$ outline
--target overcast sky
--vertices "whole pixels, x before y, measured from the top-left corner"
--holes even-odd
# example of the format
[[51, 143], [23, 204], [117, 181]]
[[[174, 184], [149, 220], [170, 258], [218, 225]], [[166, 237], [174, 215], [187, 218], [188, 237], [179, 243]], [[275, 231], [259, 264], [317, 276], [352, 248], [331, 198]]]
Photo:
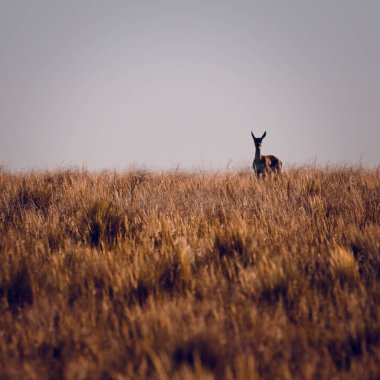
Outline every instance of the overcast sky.
[[251, 129], [258, 136], [267, 131], [262, 153], [276, 155], [286, 164], [360, 164], [374, 166], [380, 163], [380, 1], [376, 0], [224, 1], [190, 0], [159, 1], [0, 0], [0, 163], [13, 170], [39, 169], [86, 165], [90, 169], [127, 169], [131, 166], [162, 170], [178, 167], [186, 169], [214, 169], [232, 167], [250, 167], [254, 156], [254, 146], [250, 134]]

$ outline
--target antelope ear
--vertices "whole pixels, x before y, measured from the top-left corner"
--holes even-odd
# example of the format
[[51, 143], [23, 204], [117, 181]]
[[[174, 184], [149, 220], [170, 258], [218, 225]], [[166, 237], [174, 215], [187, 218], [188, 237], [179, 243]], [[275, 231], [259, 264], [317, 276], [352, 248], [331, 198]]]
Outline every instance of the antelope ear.
[[263, 139], [266, 135], [266, 130], [261, 138]]
[[255, 141], [255, 137], [252, 131], [251, 132], [252, 137]]

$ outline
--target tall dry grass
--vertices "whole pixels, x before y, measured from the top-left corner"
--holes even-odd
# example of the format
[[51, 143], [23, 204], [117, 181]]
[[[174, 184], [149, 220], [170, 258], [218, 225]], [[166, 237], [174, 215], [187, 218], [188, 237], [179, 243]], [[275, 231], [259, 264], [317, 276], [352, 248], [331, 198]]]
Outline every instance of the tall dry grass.
[[249, 171], [220, 174], [170, 172], [158, 174], [140, 171], [96, 174], [81, 170], [18, 174], [1, 171], [0, 179], [0, 379], [380, 379], [380, 171], [352, 168], [304, 169], [290, 169], [285, 175], [257, 181]]

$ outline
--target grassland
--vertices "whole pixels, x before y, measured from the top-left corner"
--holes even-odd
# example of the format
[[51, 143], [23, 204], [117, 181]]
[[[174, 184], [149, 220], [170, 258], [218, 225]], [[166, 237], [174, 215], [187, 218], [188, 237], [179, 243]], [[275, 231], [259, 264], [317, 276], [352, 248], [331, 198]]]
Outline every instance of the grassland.
[[0, 379], [7, 379], [324, 379], [380, 379], [380, 171], [346, 167], [317, 169], [313, 168], [290, 169], [284, 176], [257, 180], [247, 171], [214, 174], [173, 172], [157, 173], [134, 171], [123, 173], [92, 173], [82, 170], [16, 174], [4, 171], [0, 172]]

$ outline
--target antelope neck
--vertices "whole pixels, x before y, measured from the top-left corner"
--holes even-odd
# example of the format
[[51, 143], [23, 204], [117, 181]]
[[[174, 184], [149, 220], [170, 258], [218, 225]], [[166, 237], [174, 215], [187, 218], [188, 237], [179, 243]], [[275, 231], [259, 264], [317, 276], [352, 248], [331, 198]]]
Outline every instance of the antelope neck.
[[256, 148], [255, 157], [255, 161], [258, 161], [256, 162], [260, 161], [261, 157], [261, 152], [260, 148]]

